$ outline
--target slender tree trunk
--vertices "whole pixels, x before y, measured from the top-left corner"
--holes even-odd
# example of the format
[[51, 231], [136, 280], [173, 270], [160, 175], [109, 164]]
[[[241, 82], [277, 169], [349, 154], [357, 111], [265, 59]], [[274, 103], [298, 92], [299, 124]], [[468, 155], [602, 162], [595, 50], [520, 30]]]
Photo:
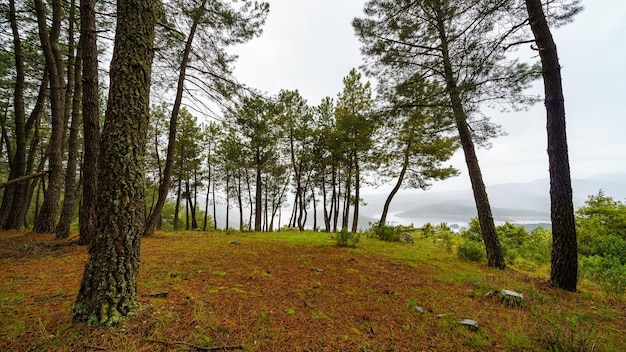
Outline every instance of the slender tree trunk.
[[226, 179], [226, 222], [225, 229], [228, 230], [229, 228], [229, 219], [230, 199], [229, 194], [230, 178], [227, 174]]
[[256, 152], [256, 176], [255, 211], [255, 220], [254, 231], [261, 231], [261, 224], [262, 190], [262, 173], [260, 165], [261, 165], [261, 157], [260, 152], [258, 149]]
[[557, 49], [544, 14], [540, 0], [526, 0], [526, 5], [532, 31], [538, 48], [542, 66], [542, 74], [544, 83], [545, 101], [547, 116], [547, 129], [550, 183], [551, 217], [553, 241], [551, 263], [550, 283], [554, 287], [576, 292], [578, 272], [577, 251], [577, 243], [570, 171], [566, 130], [566, 124], [564, 100], [560, 68]]
[[332, 213], [332, 205], [331, 208], [331, 212], [329, 213], [327, 206], [327, 195], [326, 182], [325, 175], [323, 175], [322, 178], [322, 194], [323, 200], [322, 198], [323, 211], [325, 230], [326, 232], [330, 232], [331, 224], [330, 217], [330, 213]]
[[345, 193], [341, 228], [347, 230], [348, 228], [351, 199], [351, 197], [352, 183], [351, 185], [353, 167], [352, 160], [350, 160], [349, 163], [347, 176], [346, 180]]
[[79, 244], [84, 245], [90, 244], [95, 237], [97, 221], [97, 214], [96, 210], [98, 189], [98, 162], [100, 146], [100, 122], [99, 101], [98, 58], [97, 38], [95, 8], [96, 0], [80, 0], [81, 38], [79, 42], [82, 49], [82, 96], [84, 151], [82, 170], [82, 200], [79, 212], [79, 225], [80, 229]]
[[72, 101], [72, 115], [68, 143], [68, 152], [66, 172], [64, 186], [64, 199], [60, 218], [55, 231], [57, 238], [68, 238], [72, 221], [73, 220], [76, 207], [76, 200], [79, 194], [76, 179], [78, 152], [78, 131], [80, 127], [80, 112], [81, 90], [81, 74], [80, 70], [81, 60], [81, 52], [79, 48], [74, 71], [75, 77], [71, 80], [75, 84]]
[[402, 168], [399, 175], [396, 183], [387, 198], [385, 202], [379, 223], [380, 227], [386, 224], [386, 218], [388, 214], [389, 207], [392, 200], [399, 190], [405, 177], [408, 166], [409, 160], [409, 150], [411, 146], [410, 141], [405, 150], [404, 160], [403, 161]]
[[[7, 140], [7, 153], [10, 164], [10, 169], [9, 180], [18, 178], [25, 175], [26, 167], [26, 148], [27, 142], [25, 109], [24, 96], [25, 82], [24, 57], [16, 15], [15, 0], [9, 0], [9, 21], [11, 26], [13, 37], [14, 55], [16, 79], [14, 85], [14, 97], [13, 95], [16, 146], [15, 153], [11, 159], [10, 144]], [[18, 183], [4, 190], [2, 205], [0, 208], [0, 225], [5, 229], [20, 229], [21, 227], [25, 204], [25, 196], [26, 185], [23, 183]]]
[[315, 195], [315, 191], [314, 187], [311, 187], [312, 196], [313, 206], [313, 230], [316, 231], [317, 231], [317, 204]]
[[446, 82], [446, 89], [451, 101], [452, 108], [461, 143], [463, 149], [477, 209], [478, 217], [486, 250], [488, 266], [504, 269], [506, 266], [502, 249], [496, 231], [492, 213], [482, 175], [476, 154], [472, 137], [467, 121], [467, 116], [464, 110], [462, 102], [455, 77], [453, 73], [451, 62], [448, 49], [448, 39], [446, 35], [445, 27], [443, 16], [441, 13], [438, 22], [439, 36], [441, 40], [441, 44], [444, 66]]
[[177, 193], [175, 206], [174, 221], [173, 227], [174, 231], [178, 231], [179, 213], [180, 206], [181, 190], [182, 184], [180, 178], [178, 181], [177, 189]]
[[183, 195], [183, 197], [185, 200], [185, 230], [190, 230], [189, 216], [190, 200], [190, 193], [189, 182], [187, 179], [185, 182], [185, 191]]
[[[173, 173], [176, 142], [177, 126], [178, 117], [182, 101], [186, 71], [188, 64], [193, 42], [196, 32], [198, 24], [201, 18], [202, 11], [196, 11], [199, 13], [194, 16], [192, 25], [185, 46], [182, 56], [175, 101], [172, 110], [170, 120], [167, 155], [163, 178], [161, 181], [159, 189], [159, 197], [152, 215], [148, 221], [145, 234], [148, 235], [153, 233], [166, 201], [169, 189], [169, 184]], [[202, 0], [200, 7], [203, 9], [207, 0]]]
[[144, 159], [149, 110], [150, 82], [153, 53], [154, 30], [158, 5], [158, 0], [119, 0], [117, 8], [117, 30], [110, 72], [111, 81], [101, 150], [98, 199], [98, 222], [96, 236], [89, 249], [89, 255], [73, 314], [76, 321], [112, 325], [130, 313], [136, 305], [140, 242], [145, 223]]
[[354, 209], [352, 227], [352, 232], [354, 233], [358, 232], [358, 220], [359, 216], [360, 196], [360, 170], [358, 158], [355, 151], [354, 161], [355, 159], [355, 194]]
[[216, 230], [218, 229], [216, 213], [216, 206], [215, 187], [215, 182], [213, 182], [212, 187], [212, 192], [213, 210], [213, 214], [214, 230]]
[[241, 180], [241, 176], [240, 174], [237, 180], [237, 198], [239, 210], [239, 227], [240, 231], [244, 231], [243, 207], [242, 193]]
[[59, 207], [63, 177], [63, 138], [65, 131], [64, 96], [65, 84], [63, 76], [63, 64], [58, 45], [62, 11], [61, 0], [52, 0], [52, 28], [48, 31], [45, 5], [42, 0], [34, 0], [37, 18], [40, 39], [48, 71], [50, 84], [50, 96], [52, 127], [47, 151], [50, 171], [48, 188], [45, 194], [43, 203], [34, 225], [33, 231], [39, 233], [54, 233]]

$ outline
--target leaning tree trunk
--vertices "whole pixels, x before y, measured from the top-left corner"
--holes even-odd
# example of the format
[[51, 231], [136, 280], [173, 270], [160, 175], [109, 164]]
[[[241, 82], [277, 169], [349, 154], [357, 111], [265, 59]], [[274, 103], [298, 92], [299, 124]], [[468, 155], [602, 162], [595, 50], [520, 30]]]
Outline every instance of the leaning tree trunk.
[[111, 81], [101, 147], [98, 199], [98, 220], [96, 236], [89, 249], [89, 255], [73, 313], [75, 321], [112, 325], [130, 313], [136, 304], [140, 241], [145, 224], [144, 158], [148, 120], [151, 70], [154, 52], [153, 46], [158, 0], [118, 0], [116, 37], [110, 72]]
[[52, 129], [47, 150], [50, 173], [48, 187], [44, 197], [44, 201], [35, 222], [33, 231], [40, 233], [54, 233], [58, 213], [63, 181], [63, 137], [65, 132], [64, 95], [65, 84], [63, 76], [64, 65], [58, 47], [59, 36], [61, 24], [62, 6], [60, 0], [52, 0], [52, 28], [48, 31], [45, 5], [42, 0], [35, 0], [39, 36], [49, 76]]
[[447, 37], [443, 18], [438, 18], [438, 25], [439, 36], [441, 40], [441, 46], [446, 82], [446, 90], [450, 98], [453, 112], [461, 143], [463, 149], [477, 209], [478, 217], [486, 250], [488, 266], [504, 269], [506, 266], [502, 249], [496, 231], [491, 209], [475, 149], [470, 129], [467, 122], [467, 116], [464, 110], [457, 84], [452, 68], [451, 60], [449, 54]]
[[[176, 95], [170, 118], [167, 155], [163, 177], [159, 186], [159, 196], [156, 204], [146, 226], [145, 235], [150, 235], [155, 231], [168, 195], [170, 183], [174, 168], [174, 162], [176, 146], [176, 140], [178, 117], [182, 101], [186, 71], [192, 49], [192, 45], [201, 16], [204, 11], [196, 11], [187, 41], [183, 52], [177, 86]], [[203, 0], [199, 8], [204, 9], [207, 0]]]
[[79, 42], [82, 50], [82, 98], [83, 120], [84, 149], [82, 169], [82, 200], [79, 212], [79, 225], [80, 229], [79, 244], [84, 245], [90, 244], [95, 237], [97, 218], [96, 208], [97, 202], [98, 170], [99, 144], [100, 136], [99, 113], [98, 72], [98, 66], [97, 39], [95, 9], [96, 0], [80, 0], [81, 38]]
[[571, 291], [576, 291], [578, 270], [577, 253], [577, 243], [568, 153], [564, 99], [562, 88], [562, 83], [557, 49], [544, 14], [540, 0], [525, 0], [531, 28], [538, 48], [541, 61], [545, 95], [545, 104], [547, 115], [547, 129], [550, 183], [551, 217], [553, 239], [550, 282], [552, 286]]
[[408, 166], [409, 158], [409, 154], [408, 150], [410, 147], [409, 143], [405, 152], [402, 168], [399, 175], [396, 183], [385, 201], [379, 224], [381, 226], [385, 225], [387, 216], [391, 201], [395, 196], [399, 190], [404, 180]]

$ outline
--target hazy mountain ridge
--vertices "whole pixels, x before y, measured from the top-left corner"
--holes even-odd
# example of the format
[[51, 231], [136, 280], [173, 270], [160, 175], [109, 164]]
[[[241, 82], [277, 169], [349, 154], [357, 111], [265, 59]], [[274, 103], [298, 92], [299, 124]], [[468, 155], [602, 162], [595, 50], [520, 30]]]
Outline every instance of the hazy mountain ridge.
[[[428, 221], [436, 223], [440, 221], [464, 223], [476, 215], [475, 205], [472, 192], [469, 188], [463, 190], [439, 192], [435, 192], [415, 190], [406, 190], [399, 192], [391, 203], [390, 212], [394, 222], [419, 224]], [[522, 223], [550, 223], [550, 215], [549, 180], [545, 178], [524, 183], [511, 183], [488, 185], [487, 190], [492, 208], [494, 219], [499, 222], [507, 221]], [[606, 196], [610, 196], [617, 200], [625, 201], [626, 197], [626, 174], [604, 174], [586, 178], [572, 180], [574, 208], [583, 206], [589, 195], [597, 194], [601, 188]], [[365, 217], [377, 218], [381, 212], [387, 195], [380, 194], [364, 195], [364, 199], [367, 204], [361, 212]]]

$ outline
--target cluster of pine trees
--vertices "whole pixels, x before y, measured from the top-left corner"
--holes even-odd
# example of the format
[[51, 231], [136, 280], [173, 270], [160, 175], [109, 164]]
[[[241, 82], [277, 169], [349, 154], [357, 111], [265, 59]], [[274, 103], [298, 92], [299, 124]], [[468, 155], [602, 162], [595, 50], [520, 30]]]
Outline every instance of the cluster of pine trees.
[[[549, 25], [567, 22], [580, 8], [577, 1], [556, 1], [473, 0], [367, 1], [363, 17], [352, 22], [366, 59], [365, 71], [380, 82], [378, 98], [374, 101], [370, 87], [354, 69], [344, 79], [344, 91], [312, 108], [296, 91], [282, 91], [273, 97], [264, 97], [237, 83], [231, 74], [235, 57], [227, 52], [228, 47], [259, 36], [270, 5], [257, 1], [157, 0], [118, 0], [115, 5], [91, 0], [9, 1], [0, 5], [3, 50], [0, 71], [2, 105], [0, 153], [3, 177], [0, 227], [13, 230], [32, 225], [34, 231], [67, 237], [77, 207], [80, 226], [80, 242], [91, 247], [74, 313], [75, 320], [111, 324], [130, 312], [135, 301], [140, 238], [158, 228], [167, 198], [174, 191], [178, 205], [183, 199], [192, 215], [190, 227], [199, 228], [195, 214], [198, 189], [204, 189], [216, 205], [216, 186], [220, 188], [226, 202], [236, 202], [242, 229], [246, 220], [250, 229], [271, 231], [288, 193], [293, 200], [289, 225], [303, 229], [309, 209], [322, 209], [325, 230], [357, 229], [361, 187], [365, 180], [379, 179], [396, 184], [385, 206], [401, 186], [427, 187], [430, 182], [455, 175], [459, 171], [442, 165], [458, 147], [463, 149], [473, 189], [489, 265], [503, 269], [505, 265], [474, 147], [498, 132], [481, 110], [485, 104], [523, 108], [537, 99], [523, 93], [535, 78], [544, 77], [549, 147], [553, 232], [552, 285], [570, 290], [576, 290], [576, 243], [559, 64]], [[221, 121], [199, 126], [183, 102], [208, 115], [207, 97], [222, 107]], [[517, 61], [510, 53], [522, 43], [533, 43], [542, 65], [531, 65]], [[169, 91], [173, 97], [165, 109], [150, 108], [150, 96], [163, 100]], [[153, 191], [155, 201], [146, 206], [146, 191]], [[110, 79], [106, 90], [103, 77]]]

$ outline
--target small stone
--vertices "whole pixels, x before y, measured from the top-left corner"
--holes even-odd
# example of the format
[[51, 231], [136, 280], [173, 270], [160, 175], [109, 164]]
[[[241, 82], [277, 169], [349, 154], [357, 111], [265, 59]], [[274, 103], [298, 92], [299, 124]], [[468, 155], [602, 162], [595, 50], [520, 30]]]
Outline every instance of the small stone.
[[230, 244], [233, 245], [241, 245], [242, 243], [238, 241], [231, 241]]
[[471, 329], [472, 330], [477, 330], [479, 329], [479, 325], [478, 324], [475, 320], [469, 319], [465, 319], [461, 321], [460, 320], [459, 324], [464, 325]]
[[448, 315], [446, 314], [437, 314], [436, 317], [440, 319], [445, 317]]
[[169, 292], [167, 291], [162, 291], [164, 292], [153, 293], [149, 294], [150, 297], [157, 298], [167, 298]]
[[316, 271], [316, 272], [320, 273], [324, 272], [324, 270], [320, 268], [311, 268], [312, 271]]
[[420, 306], [414, 306], [413, 305], [412, 310], [418, 311], [416, 312], [423, 313], [424, 311], [424, 309]]

